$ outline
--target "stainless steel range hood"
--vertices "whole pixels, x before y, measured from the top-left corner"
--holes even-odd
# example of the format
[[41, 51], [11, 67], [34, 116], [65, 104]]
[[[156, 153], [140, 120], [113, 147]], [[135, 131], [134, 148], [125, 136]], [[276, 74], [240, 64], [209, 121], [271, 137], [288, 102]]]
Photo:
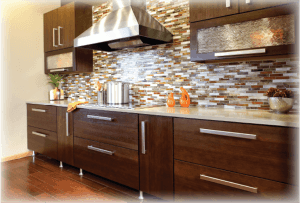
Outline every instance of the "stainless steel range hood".
[[113, 11], [96, 23], [90, 28], [77, 37], [74, 41], [74, 46], [77, 47], [92, 49], [96, 50], [111, 51], [119, 50], [125, 48], [136, 47], [160, 44], [169, 43], [173, 41], [173, 34], [170, 32], [146, 11], [146, 0], [113, 0]]

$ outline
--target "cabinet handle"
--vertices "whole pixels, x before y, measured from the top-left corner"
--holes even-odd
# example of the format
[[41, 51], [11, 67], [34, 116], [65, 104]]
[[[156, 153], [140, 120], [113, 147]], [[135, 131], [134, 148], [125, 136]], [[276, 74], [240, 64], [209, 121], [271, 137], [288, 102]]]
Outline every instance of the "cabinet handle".
[[250, 4], [251, 2], [251, 0], [246, 0], [246, 4]]
[[86, 147], [91, 150], [106, 154], [111, 155], [112, 155], [116, 152], [113, 151], [110, 151], [98, 148], [91, 146]]
[[42, 109], [40, 109], [32, 108], [32, 111], [39, 112], [46, 112], [46, 110]]
[[202, 133], [218, 135], [224, 136], [235, 137], [243, 138], [248, 139], [256, 139], [256, 135], [252, 134], [239, 133], [226, 131], [215, 130], [200, 128], [200, 132]]
[[87, 118], [95, 119], [109, 121], [113, 121], [113, 118], [107, 117], [97, 116], [91, 115], [87, 115]]
[[231, 187], [239, 189], [246, 191], [252, 192], [253, 193], [257, 193], [258, 188], [240, 184], [224, 180], [208, 176], [201, 174], [200, 175], [200, 179], [215, 183]]
[[248, 50], [235, 51], [221, 52], [219, 52], [214, 54], [215, 57], [228, 56], [240, 55], [251, 54], [266, 53], [266, 49], [264, 48], [260, 49], [256, 49]]
[[231, 7], [230, 2], [231, 4], [230, 0], [226, 0], [226, 8], [227, 8]]
[[61, 37], [60, 34], [61, 34], [60, 30], [64, 27], [58, 26], [58, 45], [62, 46], [64, 44], [59, 43], [62, 41], [60, 41]]
[[50, 72], [56, 72], [65, 71], [69, 69], [51, 69]]
[[37, 135], [43, 137], [47, 137], [47, 135], [33, 131], [32, 130], [32, 134]]
[[55, 45], [55, 30], [57, 30], [57, 28], [53, 28], [53, 47], [57, 47], [59, 46]]
[[141, 152], [142, 154], [146, 154], [145, 138], [146, 130], [146, 121], [142, 121], [141, 124], [141, 137], [142, 147]]
[[68, 116], [68, 111], [66, 114], [66, 136], [69, 136], [69, 128], [68, 125], [69, 127]]

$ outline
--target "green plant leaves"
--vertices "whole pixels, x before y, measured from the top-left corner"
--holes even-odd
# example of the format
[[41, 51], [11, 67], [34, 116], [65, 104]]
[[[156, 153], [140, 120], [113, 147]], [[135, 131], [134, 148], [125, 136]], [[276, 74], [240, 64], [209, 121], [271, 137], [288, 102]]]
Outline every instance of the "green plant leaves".
[[59, 83], [63, 77], [64, 76], [60, 76], [57, 74], [53, 75], [55, 74], [49, 74], [49, 75], [51, 82], [48, 82], [54, 84], [55, 87], [58, 87], [59, 85]]

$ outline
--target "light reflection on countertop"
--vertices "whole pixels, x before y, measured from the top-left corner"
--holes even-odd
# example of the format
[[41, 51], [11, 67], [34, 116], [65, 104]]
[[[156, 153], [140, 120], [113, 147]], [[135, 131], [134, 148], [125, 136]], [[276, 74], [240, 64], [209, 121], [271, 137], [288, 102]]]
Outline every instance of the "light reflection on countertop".
[[[298, 112], [291, 112], [287, 114], [278, 114], [271, 112], [273, 111], [257, 110], [234, 109], [218, 108], [190, 107], [188, 108], [178, 107], [156, 106], [151, 105], [128, 109], [102, 107], [95, 104], [87, 104], [85, 105], [78, 105], [77, 108], [96, 109], [102, 110], [124, 112], [133, 113], [154, 115], [163, 116], [168, 116], [184, 118], [203, 119], [208, 120], [223, 121], [232, 122], [247, 123], [268, 125], [281, 126], [299, 127], [299, 116]], [[28, 102], [26, 103], [33, 104], [50, 105], [67, 107], [69, 101], [65, 100], [61, 101], [46, 101]]]

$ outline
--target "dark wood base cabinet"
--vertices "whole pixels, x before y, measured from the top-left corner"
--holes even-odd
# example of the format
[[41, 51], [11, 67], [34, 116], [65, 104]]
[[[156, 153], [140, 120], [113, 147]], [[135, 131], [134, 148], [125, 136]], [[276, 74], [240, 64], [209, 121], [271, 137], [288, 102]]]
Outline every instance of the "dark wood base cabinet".
[[164, 199], [169, 200], [173, 200], [173, 118], [171, 117], [152, 116], [146, 115], [139, 115], [140, 131], [139, 153], [140, 157], [140, 190], [147, 193], [158, 197]]
[[73, 112], [67, 113], [67, 108], [63, 107], [57, 107], [57, 130], [58, 138], [57, 142], [58, 150], [58, 160], [71, 165], [74, 165], [73, 152]]
[[241, 174], [227, 171], [181, 161], [175, 159], [174, 163], [175, 195], [175, 200], [181, 201], [186, 200], [228, 200], [226, 201], [235, 200], [287, 200], [295, 198], [297, 194], [298, 187], [278, 182]]
[[137, 151], [124, 148], [102, 143], [80, 138], [76, 137], [74, 139], [74, 166], [78, 167], [103, 177], [122, 184], [138, 190], [139, 190], [139, 174], [138, 155]]
[[140, 191], [170, 201], [233, 200], [296, 200], [298, 188], [298, 151], [298, 128], [239, 123], [194, 119], [180, 118], [98, 110], [78, 109], [68, 114], [65, 107], [58, 107], [47, 105], [37, 105], [27, 104], [28, 122], [28, 149], [38, 152], [55, 159]]
[[32, 150], [50, 157], [56, 159], [57, 159], [57, 136], [56, 132], [54, 132], [42, 129], [29, 126], [27, 128], [27, 139], [28, 149]]

